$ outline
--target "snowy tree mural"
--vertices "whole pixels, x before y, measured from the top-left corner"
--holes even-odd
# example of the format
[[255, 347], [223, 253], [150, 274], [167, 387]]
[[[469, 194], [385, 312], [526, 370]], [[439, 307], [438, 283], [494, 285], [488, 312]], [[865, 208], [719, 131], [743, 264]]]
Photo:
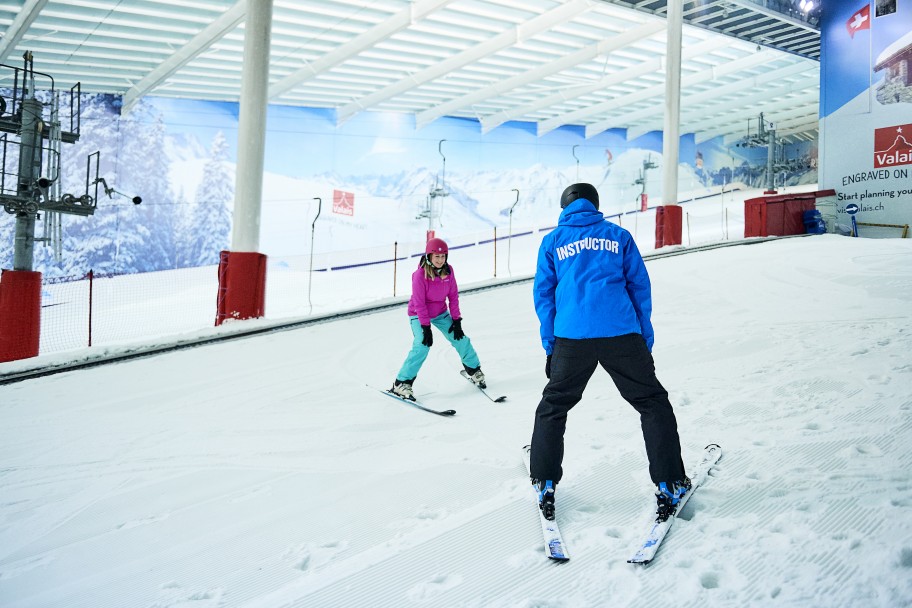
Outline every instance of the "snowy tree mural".
[[[63, 235], [61, 260], [56, 260], [50, 247], [35, 246], [34, 267], [48, 277], [63, 276], [81, 276], [91, 269], [98, 273], [135, 272], [135, 266], [127, 262], [121, 270], [118, 258], [119, 240], [140, 241], [143, 233], [131, 230], [127, 234], [119, 230], [117, 215], [107, 206], [103, 188], [99, 184], [96, 214], [86, 217], [62, 215]], [[82, 103], [80, 139], [74, 144], [62, 144], [59, 181], [62, 193], [70, 193], [77, 197], [88, 193], [93, 198], [97, 192], [92, 182], [95, 178], [95, 162], [89, 164], [88, 157], [99, 152], [99, 175], [110, 183], [116, 180], [115, 168], [120, 126], [119, 116], [120, 98], [109, 95], [83, 96]], [[43, 230], [39, 227], [37, 236], [42, 236]], [[87, 175], [89, 180], [87, 193]]]
[[[2, 193], [9, 195], [15, 195], [17, 187], [18, 165], [18, 147], [15, 142], [18, 142], [18, 138], [11, 134], [3, 133], [0, 136], [0, 158], [2, 158]], [[13, 257], [15, 225], [15, 217], [11, 214], [5, 212], [2, 206], [0, 206], [0, 268], [11, 268]], [[13, 96], [13, 89], [0, 87], [0, 95], [4, 99], [5, 105], [10, 104], [6, 101]]]
[[127, 222], [142, 228], [146, 238], [129, 253], [137, 272], [142, 272], [177, 267], [177, 250], [175, 238], [176, 217], [179, 207], [174, 204], [169, 178], [169, 160], [164, 151], [164, 125], [161, 115], [155, 112], [144, 100], [140, 100], [122, 120], [120, 153], [118, 159], [118, 176], [117, 189], [129, 196], [139, 195], [144, 201], [136, 208], [126, 196], [111, 201]]
[[190, 216], [186, 221], [190, 233], [184, 235], [188, 240], [182, 248], [183, 261], [182, 266], [198, 266], [218, 263], [219, 252], [228, 248], [231, 228], [231, 210], [234, 194], [234, 175], [226, 163], [228, 147], [224, 134], [220, 131], [215, 135], [210, 149], [208, 161], [204, 166], [202, 178], [196, 191], [195, 204], [187, 206]]
[[[172, 192], [170, 171], [173, 160], [168, 154], [163, 116], [151, 105], [141, 99], [127, 116], [120, 116], [121, 98], [108, 95], [83, 96], [81, 119], [81, 135], [76, 144], [63, 144], [59, 179], [62, 192], [80, 196], [86, 193], [88, 175], [88, 195], [96, 196], [94, 161], [87, 163], [90, 154], [99, 153], [99, 176], [116, 192], [106, 196], [103, 183], [98, 185], [95, 214], [87, 217], [63, 215], [63, 253], [58, 261], [50, 247], [36, 245], [33, 267], [48, 277], [82, 277], [91, 269], [97, 274], [124, 274], [216, 263], [219, 251], [228, 247], [231, 223], [230, 206], [233, 201], [233, 172], [227, 163], [228, 142], [221, 131], [214, 137], [193, 203], [189, 204], [183, 194], [177, 196]], [[11, 268], [13, 256], [15, 217], [5, 213], [0, 218], [0, 267]], [[8, 161], [15, 177], [16, 156], [12, 154]], [[38, 221], [36, 237], [43, 237], [42, 221]], [[143, 204], [133, 205], [131, 196], [141, 196]]]
[[5, 268], [12, 268], [14, 237], [15, 217], [0, 210], [0, 267]]
[[174, 231], [174, 241], [175, 249], [173, 255], [175, 268], [183, 268], [191, 266], [189, 260], [188, 249], [189, 245], [194, 240], [191, 223], [193, 215], [191, 211], [192, 206], [183, 191], [182, 188], [176, 196], [174, 203], [174, 213], [172, 219], [172, 223]]

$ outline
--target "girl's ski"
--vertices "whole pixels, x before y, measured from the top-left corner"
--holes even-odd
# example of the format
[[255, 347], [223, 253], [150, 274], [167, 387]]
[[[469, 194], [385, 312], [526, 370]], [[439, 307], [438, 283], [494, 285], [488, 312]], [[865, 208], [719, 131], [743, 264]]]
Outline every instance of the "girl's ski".
[[486, 390], [474, 382], [465, 370], [460, 370], [460, 374], [490, 400], [496, 403], [504, 402], [508, 398], [505, 396], [500, 396], [495, 398], [486, 392]]
[[419, 402], [404, 398], [397, 395], [388, 390], [374, 389], [389, 397], [410, 405], [414, 407], [433, 414], [448, 417], [456, 414], [456, 410], [436, 410], [428, 407]]

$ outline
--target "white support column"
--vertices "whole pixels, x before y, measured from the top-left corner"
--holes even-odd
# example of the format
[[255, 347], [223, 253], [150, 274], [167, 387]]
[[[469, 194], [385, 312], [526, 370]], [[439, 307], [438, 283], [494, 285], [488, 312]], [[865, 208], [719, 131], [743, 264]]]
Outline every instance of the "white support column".
[[680, 100], [682, 39], [683, 17], [682, 0], [667, 0], [667, 30], [665, 108], [663, 139], [663, 157], [664, 161], [662, 205], [672, 205], [677, 203], [677, 190], [680, 137]]
[[237, 164], [231, 250], [238, 252], [255, 252], [259, 249], [261, 209], [269, 76], [270, 45], [273, 5], [273, 0], [248, 0], [247, 16], [244, 31], [244, 50], [239, 117]]

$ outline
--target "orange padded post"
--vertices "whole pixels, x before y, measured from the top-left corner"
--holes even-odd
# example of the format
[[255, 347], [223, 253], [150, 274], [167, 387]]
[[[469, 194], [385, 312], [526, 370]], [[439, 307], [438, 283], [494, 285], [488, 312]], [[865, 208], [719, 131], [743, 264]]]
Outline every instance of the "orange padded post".
[[37, 356], [39, 352], [42, 274], [36, 271], [12, 270], [3, 269], [0, 275], [0, 362], [8, 362]]
[[217, 314], [215, 325], [220, 325], [228, 319], [246, 319], [264, 317], [265, 311], [266, 255], [254, 252], [237, 252], [221, 251], [218, 272], [218, 282]]

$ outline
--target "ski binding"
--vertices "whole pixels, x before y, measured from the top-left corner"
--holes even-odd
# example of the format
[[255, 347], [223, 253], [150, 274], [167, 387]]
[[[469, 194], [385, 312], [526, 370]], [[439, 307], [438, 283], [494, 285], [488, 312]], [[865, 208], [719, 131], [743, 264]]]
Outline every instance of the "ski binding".
[[505, 396], [500, 396], [496, 398], [492, 397], [486, 390], [474, 382], [465, 370], [460, 370], [460, 374], [469, 382], [474, 386], [491, 401], [496, 403], [500, 403], [506, 400], [508, 398]]

